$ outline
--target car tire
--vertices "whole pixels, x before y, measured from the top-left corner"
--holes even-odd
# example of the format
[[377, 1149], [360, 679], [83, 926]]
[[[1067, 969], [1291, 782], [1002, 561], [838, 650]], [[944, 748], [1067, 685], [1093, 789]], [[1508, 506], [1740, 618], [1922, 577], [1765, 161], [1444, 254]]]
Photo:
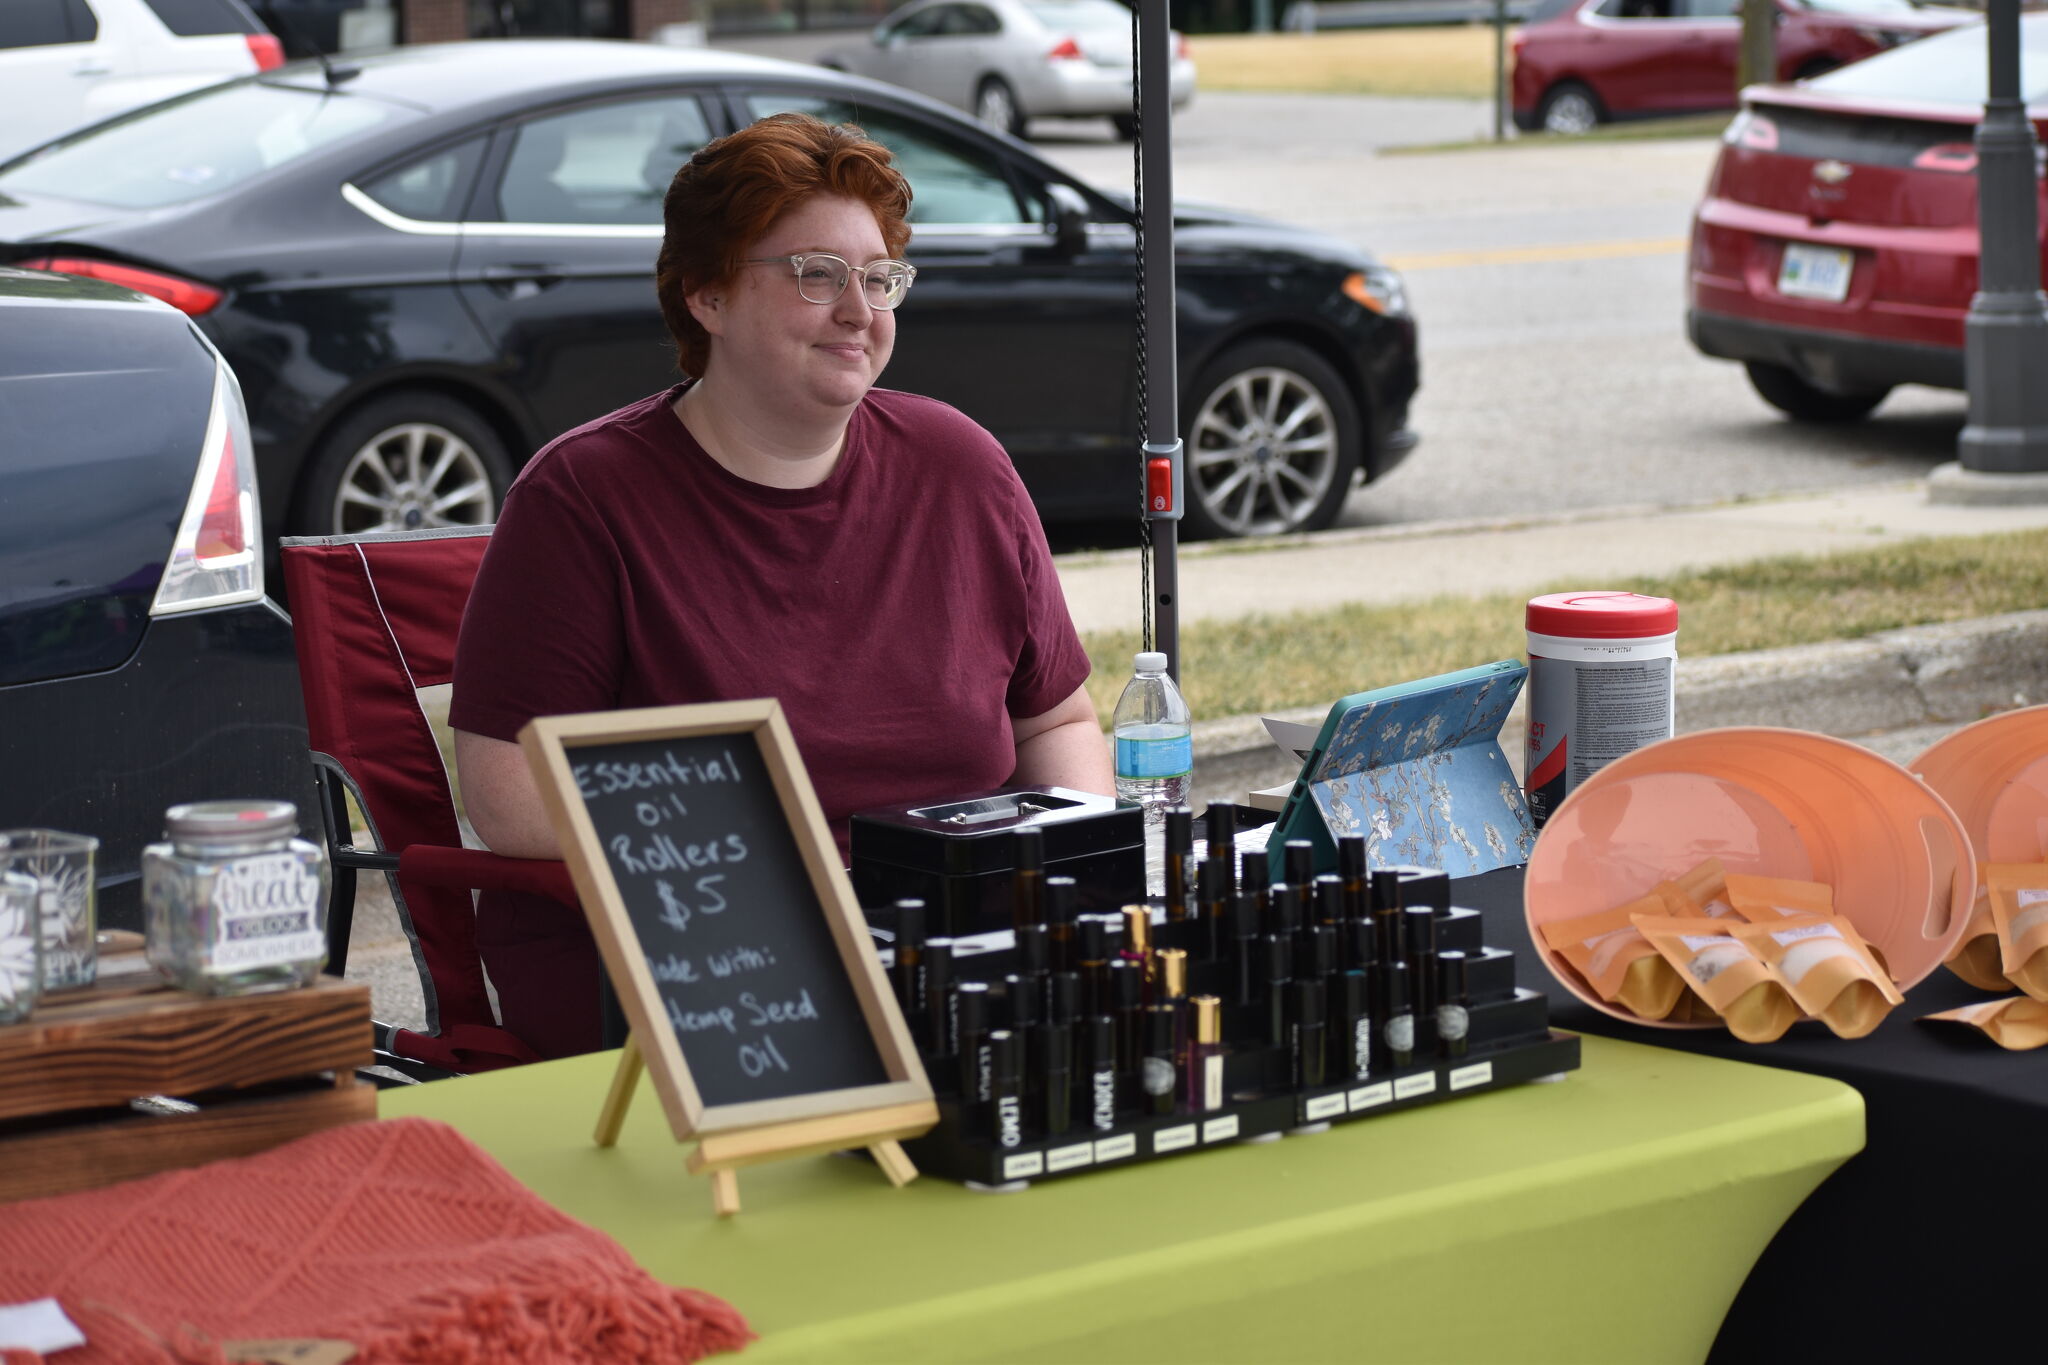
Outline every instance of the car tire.
[[409, 389], [380, 396], [349, 413], [318, 442], [293, 520], [302, 534], [325, 535], [492, 524], [514, 472], [500, 437], [488, 422], [468, 406], [442, 393]]
[[1862, 419], [1885, 400], [1891, 390], [1887, 387], [1844, 393], [1835, 393], [1814, 386], [1787, 367], [1765, 362], [1750, 361], [1745, 366], [1751, 385], [1765, 401], [1795, 420], [1818, 423], [1837, 423]]
[[1539, 103], [1536, 118], [1537, 124], [1543, 131], [1559, 135], [1579, 135], [1589, 131], [1606, 117], [1600, 103], [1589, 87], [1578, 81], [1564, 81], [1550, 88]]
[[1119, 140], [1127, 142], [1135, 141], [1139, 131], [1137, 117], [1131, 114], [1115, 114], [1110, 116], [1115, 133]]
[[1000, 77], [988, 76], [981, 81], [976, 90], [974, 101], [974, 114], [977, 120], [987, 126], [1020, 138], [1025, 134], [1025, 118], [1012, 87]]
[[1284, 534], [1322, 529], [1333, 523], [1351, 490], [1362, 452], [1363, 426], [1356, 402], [1336, 371], [1307, 346], [1276, 338], [1259, 338], [1232, 346], [1204, 367], [1187, 392], [1183, 415], [1185, 454], [1185, 528], [1191, 537], [1214, 538]]

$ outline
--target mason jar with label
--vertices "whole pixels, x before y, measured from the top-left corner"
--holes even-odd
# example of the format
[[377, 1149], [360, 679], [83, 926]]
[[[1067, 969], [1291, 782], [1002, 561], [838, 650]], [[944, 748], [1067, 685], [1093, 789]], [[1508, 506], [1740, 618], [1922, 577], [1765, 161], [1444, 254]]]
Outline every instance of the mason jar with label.
[[246, 800], [193, 803], [171, 807], [164, 818], [169, 842], [149, 846], [143, 853], [143, 885], [148, 959], [167, 980], [182, 988], [209, 995], [229, 995], [309, 985], [326, 961], [326, 917], [329, 871], [324, 848], [295, 837], [297, 810], [291, 802]]

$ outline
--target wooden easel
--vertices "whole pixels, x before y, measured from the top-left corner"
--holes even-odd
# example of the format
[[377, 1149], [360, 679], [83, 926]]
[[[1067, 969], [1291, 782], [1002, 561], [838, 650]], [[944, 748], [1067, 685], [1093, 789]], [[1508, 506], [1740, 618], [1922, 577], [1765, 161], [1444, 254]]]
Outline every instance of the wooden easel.
[[[819, 1154], [864, 1145], [893, 1186], [901, 1187], [917, 1177], [918, 1172], [899, 1144], [898, 1139], [923, 1133], [937, 1121], [936, 1106], [926, 1100], [872, 1109], [762, 1125], [700, 1136], [686, 1163], [691, 1174], [710, 1173], [714, 1213], [723, 1218], [740, 1212], [737, 1169], [770, 1161]], [[614, 1146], [645, 1067], [635, 1035], [628, 1034], [594, 1134], [597, 1146]]]

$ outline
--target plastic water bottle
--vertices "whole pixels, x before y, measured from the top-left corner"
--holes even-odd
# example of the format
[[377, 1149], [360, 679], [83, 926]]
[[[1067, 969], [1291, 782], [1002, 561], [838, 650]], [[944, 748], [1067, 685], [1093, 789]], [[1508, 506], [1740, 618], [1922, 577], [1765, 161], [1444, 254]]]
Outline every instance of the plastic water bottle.
[[1146, 807], [1147, 826], [1162, 825], [1165, 808], [1187, 804], [1192, 778], [1192, 752], [1190, 712], [1167, 671], [1167, 656], [1159, 652], [1140, 652], [1135, 657], [1135, 674], [1122, 691], [1113, 716], [1115, 783], [1117, 798]]

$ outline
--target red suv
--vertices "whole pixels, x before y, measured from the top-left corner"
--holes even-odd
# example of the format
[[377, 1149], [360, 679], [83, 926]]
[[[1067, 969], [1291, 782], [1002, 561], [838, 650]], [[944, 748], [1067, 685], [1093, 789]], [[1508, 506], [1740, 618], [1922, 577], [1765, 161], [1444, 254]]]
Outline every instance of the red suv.
[[[1862, 417], [1901, 382], [1964, 388], [1964, 323], [1978, 281], [1977, 162], [1972, 141], [1986, 95], [1986, 30], [1980, 24], [1872, 59], [1800, 87], [1747, 89], [1695, 215], [1688, 270], [1688, 334], [1703, 354], [1745, 362], [1752, 384], [1766, 400], [1797, 419], [1838, 421]], [[2022, 88], [2038, 137], [2048, 143], [2048, 14], [2022, 19]]]
[[[1735, 106], [1741, 0], [1567, 0], [1560, 6], [1541, 5], [1515, 37], [1512, 98], [1515, 123], [1525, 131], [1582, 133], [1598, 122], [1723, 109]], [[1778, 0], [1777, 54], [1780, 79], [1805, 79], [1928, 34], [1952, 28], [1977, 17], [1965, 11], [1916, 7], [1907, 0]]]

